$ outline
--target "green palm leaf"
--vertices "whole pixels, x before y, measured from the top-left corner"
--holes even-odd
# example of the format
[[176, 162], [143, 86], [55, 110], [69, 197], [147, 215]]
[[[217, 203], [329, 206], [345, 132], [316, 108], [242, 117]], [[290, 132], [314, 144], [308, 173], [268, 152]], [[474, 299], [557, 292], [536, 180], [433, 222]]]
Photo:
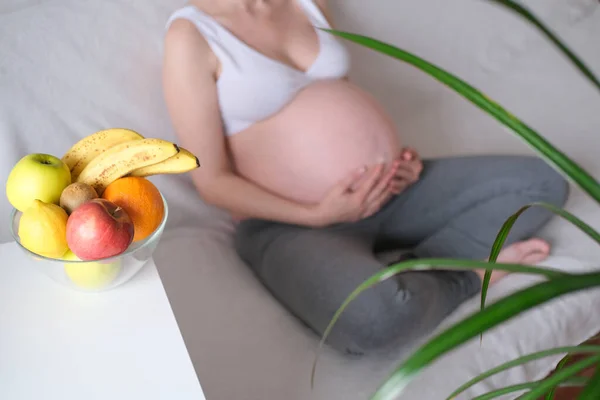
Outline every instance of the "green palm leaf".
[[[573, 224], [586, 234], [597, 243], [600, 244], [600, 234], [590, 226], [579, 218], [568, 212], [551, 204], [541, 202], [537, 202], [524, 206], [511, 216], [506, 221], [501, 228], [494, 242], [489, 258], [489, 262], [495, 262], [514, 224], [517, 220], [524, 212], [532, 207], [543, 207]], [[485, 308], [484, 307], [492, 271], [487, 269], [482, 285], [481, 298], [481, 309]]]
[[550, 165], [573, 181], [600, 204], [600, 186], [597, 181], [582, 168], [523, 122], [510, 113], [472, 86], [455, 76], [425, 60], [408, 52], [381, 41], [361, 35], [330, 29], [322, 29], [330, 33], [381, 53], [406, 62], [412, 65], [453, 89], [462, 96], [512, 130], [524, 141], [548, 161]]
[[[527, 382], [513, 385], [498, 389], [476, 397], [471, 400], [491, 400], [500, 396], [511, 393], [515, 392], [534, 388], [538, 385], [544, 381], [535, 381], [533, 382]], [[588, 379], [584, 377], [573, 377], [566, 379], [560, 384], [558, 386], [562, 387], [567, 386], [582, 386], [587, 383]]]
[[596, 365], [596, 370], [593, 376], [589, 380], [589, 382], [578, 398], [578, 400], [596, 400], [600, 399], [600, 363]]
[[564, 54], [580, 71], [586, 77], [591, 81], [596, 88], [600, 90], [600, 81], [582, 61], [546, 26], [529, 10], [524, 6], [512, 0], [487, 0], [502, 6], [503, 6], [516, 13], [531, 23], [536, 27], [554, 44], [561, 50]]
[[[543, 380], [539, 382], [537, 386], [527, 393], [518, 397], [518, 400], [536, 400], [543, 395], [549, 390], [555, 387], [566, 380], [572, 377], [576, 374], [597, 363], [600, 362], [600, 356], [596, 356], [587, 358], [562, 369], [561, 371], [557, 372]], [[597, 396], [596, 398], [588, 398], [591, 400], [597, 400]]]
[[[563, 357], [557, 365], [555, 369], [555, 371], [559, 371], [567, 365], [567, 364], [575, 353], [571, 354], [568, 354]], [[554, 398], [555, 391], [553, 388], [551, 391], [546, 394], [545, 400], [553, 400]], [[596, 335], [588, 340], [588, 342], [591, 342], [599, 338], [600, 338], [600, 335]], [[588, 347], [588, 345], [582, 344], [581, 344], [576, 348]]]
[[[572, 354], [567, 354], [564, 358], [560, 360], [560, 361], [555, 369], [555, 371], [559, 371], [563, 369], [571, 359], [572, 358]], [[555, 388], [552, 388], [546, 395], [545, 400], [553, 400], [554, 398], [555, 392]]]
[[441, 356], [467, 342], [478, 334], [494, 327], [510, 319], [527, 310], [563, 295], [597, 286], [600, 286], [600, 272], [589, 274], [582, 274], [565, 276], [540, 283], [502, 299], [451, 327], [434, 338], [415, 352], [396, 369], [380, 387], [371, 400], [391, 400], [396, 398], [420, 371]]
[[600, 353], [600, 346], [594, 345], [581, 345], [579, 346], [575, 346], [559, 347], [538, 352], [526, 355], [507, 362], [491, 369], [482, 374], [481, 374], [462, 385], [449, 395], [446, 400], [451, 400], [470, 387], [490, 377], [499, 373], [535, 360], [551, 356], [556, 354], [567, 353], [569, 355], [591, 353]]
[[[528, 265], [512, 264], [502, 264], [504, 263], [491, 264], [485, 261], [461, 259], [425, 259], [409, 260], [389, 266], [375, 274], [365, 281], [350, 294], [336, 312], [325, 331], [318, 347], [322, 347], [338, 319], [350, 303], [364, 291], [404, 271], [411, 270], [423, 270], [444, 268], [445, 269], [463, 270], [476, 269], [496, 269], [519, 273], [542, 275], [549, 279], [561, 279], [571, 275], [569, 273], [549, 268], [541, 268]], [[311, 386], [314, 386], [314, 377], [318, 360], [319, 353], [317, 353], [312, 369], [311, 378]]]
[[[481, 311], [448, 329], [423, 346], [395, 370], [374, 395], [373, 400], [391, 399], [402, 392], [404, 388], [418, 372], [439, 357], [464, 343], [475, 336], [531, 308], [565, 294], [600, 285], [600, 274], [565, 275], [559, 279], [554, 279], [546, 274], [550, 280], [518, 292], [484, 309], [490, 274], [493, 269], [508, 269], [504, 264], [494, 264], [512, 226], [520, 215], [532, 205], [521, 209], [506, 222], [497, 237], [488, 262], [476, 267], [488, 270], [482, 291]], [[600, 184], [583, 169], [531, 128], [468, 83], [419, 57], [389, 44], [368, 37], [345, 32], [324, 29], [333, 34], [410, 64], [446, 85], [509, 128], [560, 172], [565, 175], [600, 204]], [[591, 71], [547, 28], [527, 9], [511, 0], [490, 0], [519, 14], [541, 30], [594, 85], [600, 89], [600, 83]], [[334, 324], [347, 305], [363, 291], [405, 269], [416, 269], [427, 267], [416, 261], [409, 261], [391, 267], [372, 277], [357, 288], [346, 300], [337, 312], [326, 330], [320, 345], [321, 347]], [[574, 375], [589, 359], [557, 371], [553, 376], [533, 384], [521, 384], [520, 389], [534, 388], [522, 398], [533, 400], [535, 395], [544, 394], [557, 385], [572, 381]], [[598, 233], [580, 220], [562, 210], [550, 210], [572, 222], [598, 242]], [[598, 398], [600, 376], [597, 372], [586, 389], [586, 399]], [[451, 269], [455, 267], [444, 263], [451, 260], [420, 260]], [[463, 260], [454, 260], [466, 267], [470, 267]], [[315, 359], [311, 383], [313, 379], [317, 360]], [[519, 390], [514, 387], [499, 390]], [[550, 274], [561, 274], [553, 270]]]

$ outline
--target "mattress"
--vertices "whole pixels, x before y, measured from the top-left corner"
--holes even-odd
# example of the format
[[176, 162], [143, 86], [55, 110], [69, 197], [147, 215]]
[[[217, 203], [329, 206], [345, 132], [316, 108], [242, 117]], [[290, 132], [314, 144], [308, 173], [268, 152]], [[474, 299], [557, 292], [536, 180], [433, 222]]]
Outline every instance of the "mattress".
[[[0, 5], [0, 175], [4, 181], [13, 164], [26, 153], [43, 152], [60, 155], [77, 139], [107, 127], [128, 127], [148, 136], [176, 140], [162, 100], [160, 73], [163, 30], [166, 19], [184, 1], [158, 0], [143, 2], [131, 0], [4, 0]], [[165, 194], [171, 210], [166, 232], [155, 253], [155, 261], [207, 399], [285, 400], [366, 399], [404, 355], [361, 359], [347, 358], [325, 348], [317, 369], [316, 387], [311, 391], [309, 378], [318, 338], [285, 310], [264, 289], [232, 250], [231, 238], [234, 227], [226, 214], [201, 202], [187, 176], [166, 176], [151, 178]], [[393, 2], [373, 0], [367, 10], [359, 0], [334, 3], [334, 17], [339, 27], [393, 42], [422, 55], [471, 81], [543, 133], [596, 176], [600, 176], [600, 162], [597, 158], [600, 97], [537, 33], [507, 14], [473, 0], [457, 0], [451, 5], [441, 0]], [[418, 148], [426, 157], [472, 153], [529, 153], [526, 147], [496, 123], [440, 85], [412, 69], [356, 46], [350, 46], [355, 63], [350, 78], [374, 93], [390, 111], [405, 142]], [[440, 399], [471, 377], [519, 355], [556, 346], [577, 344], [600, 330], [600, 292], [590, 291], [567, 296], [525, 313], [487, 333], [482, 344], [473, 340], [432, 365], [411, 384], [401, 399]], [[600, 49], [592, 41], [600, 35], [600, 13], [591, 1], [559, 2], [530, 1], [592, 65], [600, 66]], [[566, 270], [589, 270], [597, 267], [598, 248], [580, 232], [557, 218], [541, 234], [554, 243], [553, 255], [543, 264]], [[552, 369], [559, 356], [519, 367], [481, 383], [460, 398], [467, 399], [491, 389], [544, 376]], [[566, 208], [600, 229], [600, 208], [574, 187]], [[533, 283], [539, 278], [513, 274], [491, 289], [491, 301]], [[8, 203], [4, 196], [0, 197], [0, 242], [10, 241]], [[477, 310], [477, 298], [464, 304], [444, 322], [442, 328]]]

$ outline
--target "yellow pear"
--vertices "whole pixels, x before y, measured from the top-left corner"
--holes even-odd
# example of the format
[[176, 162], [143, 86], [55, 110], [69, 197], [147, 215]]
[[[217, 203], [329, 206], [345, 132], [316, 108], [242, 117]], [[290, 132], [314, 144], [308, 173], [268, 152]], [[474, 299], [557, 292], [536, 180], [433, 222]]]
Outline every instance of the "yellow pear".
[[31, 204], [21, 215], [18, 228], [18, 233], [21, 245], [32, 252], [45, 257], [59, 259], [67, 252], [68, 248], [66, 233], [66, 228], [68, 216], [64, 209], [54, 204], [47, 203], [36, 199]]

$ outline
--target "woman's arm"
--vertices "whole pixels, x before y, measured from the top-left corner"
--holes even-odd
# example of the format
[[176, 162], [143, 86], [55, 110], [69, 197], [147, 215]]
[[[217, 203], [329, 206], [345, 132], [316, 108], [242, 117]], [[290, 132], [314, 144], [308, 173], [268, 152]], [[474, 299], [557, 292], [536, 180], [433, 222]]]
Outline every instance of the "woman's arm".
[[193, 25], [185, 20], [177, 20], [171, 26], [166, 34], [163, 76], [164, 93], [166, 103], [174, 128], [182, 146], [194, 153], [201, 161], [202, 166], [191, 172], [193, 181], [202, 198], [208, 203], [224, 209], [236, 215], [313, 226], [321, 223], [311, 207], [289, 201], [268, 192], [235, 174], [231, 168], [226, 148], [219, 110], [216, 87], [216, 71], [217, 61], [206, 41]]

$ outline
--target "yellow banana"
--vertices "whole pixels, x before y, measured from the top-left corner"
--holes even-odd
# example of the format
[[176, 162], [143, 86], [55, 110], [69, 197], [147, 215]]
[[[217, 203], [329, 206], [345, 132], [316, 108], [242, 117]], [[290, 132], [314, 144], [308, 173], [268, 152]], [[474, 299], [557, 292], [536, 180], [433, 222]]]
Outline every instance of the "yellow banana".
[[179, 147], [180, 151], [175, 155], [161, 162], [137, 169], [132, 171], [128, 176], [143, 177], [147, 177], [152, 175], [165, 174], [176, 174], [185, 173], [197, 168], [200, 167], [200, 163], [197, 157], [185, 148]]
[[143, 136], [136, 132], [128, 129], [117, 128], [113, 128], [99, 131], [85, 137], [73, 145], [63, 156], [62, 161], [70, 168], [72, 180], [75, 181], [83, 169], [97, 156], [113, 146], [129, 141], [143, 139]]
[[76, 181], [85, 183], [92, 186], [100, 196], [106, 187], [115, 180], [128, 174], [132, 171], [146, 166], [158, 163], [175, 155], [179, 152], [178, 146], [171, 142], [160, 139], [149, 138], [138, 140], [134, 140], [115, 145], [102, 153], [92, 160], [88, 164], [79, 175]]

